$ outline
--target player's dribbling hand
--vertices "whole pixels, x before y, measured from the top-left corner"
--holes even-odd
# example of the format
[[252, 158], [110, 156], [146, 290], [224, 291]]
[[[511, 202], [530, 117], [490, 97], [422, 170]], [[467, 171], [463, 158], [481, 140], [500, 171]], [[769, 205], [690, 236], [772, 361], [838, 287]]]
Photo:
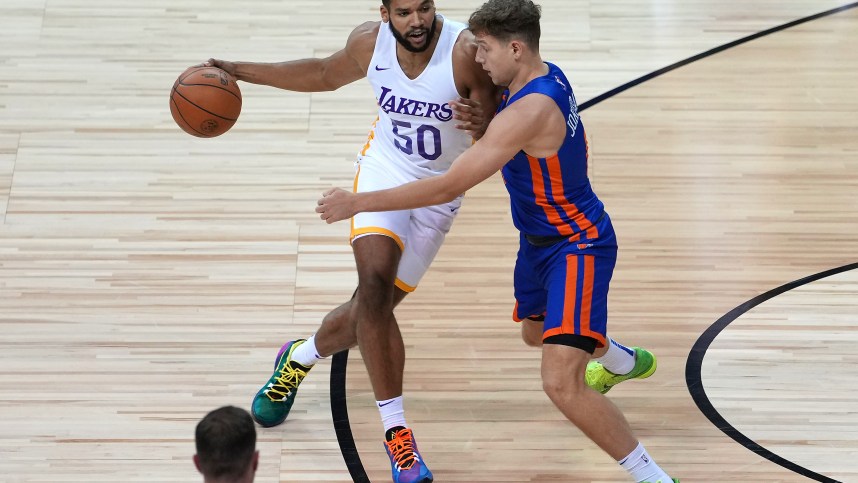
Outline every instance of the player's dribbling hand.
[[314, 211], [320, 214], [320, 218], [329, 224], [350, 218], [356, 214], [354, 206], [354, 201], [355, 195], [339, 188], [333, 188], [324, 192], [322, 198], [318, 200], [318, 205]]
[[485, 132], [488, 125], [488, 118], [484, 112], [481, 105], [478, 101], [459, 97], [458, 99], [449, 103], [454, 112], [454, 118], [460, 122], [455, 127], [465, 131], [476, 140], [480, 139]]
[[209, 67], [211, 66], [219, 68], [225, 71], [231, 75], [231, 76], [236, 77], [235, 70], [235, 64], [227, 61], [211, 58], [206, 61], [192, 67]]

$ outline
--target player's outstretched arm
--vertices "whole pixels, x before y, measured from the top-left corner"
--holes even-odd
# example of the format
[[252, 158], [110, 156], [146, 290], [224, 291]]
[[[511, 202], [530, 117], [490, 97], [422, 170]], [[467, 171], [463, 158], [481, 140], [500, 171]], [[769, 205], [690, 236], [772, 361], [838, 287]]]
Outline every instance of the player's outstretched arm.
[[[391, 211], [402, 210], [435, 205], [451, 201], [469, 189], [490, 177], [504, 166], [515, 154], [531, 145], [532, 141], [540, 138], [542, 125], [536, 120], [543, 119], [550, 108], [556, 111], [557, 122], [562, 123], [562, 116], [549, 98], [541, 96], [527, 96], [506, 109], [491, 122], [484, 137], [457, 158], [445, 174], [412, 182], [390, 189], [355, 194], [336, 188], [326, 191], [318, 202], [316, 212], [328, 223], [349, 219], [358, 212]], [[555, 149], [561, 143], [555, 143]]]
[[210, 59], [201, 65], [211, 65], [222, 69], [231, 74], [238, 80], [256, 84], [266, 85], [292, 91], [309, 92], [332, 91], [366, 76], [367, 67], [371, 59], [380, 22], [366, 22], [352, 31], [343, 49], [326, 58], [312, 58], [276, 63], [236, 62], [214, 59]]

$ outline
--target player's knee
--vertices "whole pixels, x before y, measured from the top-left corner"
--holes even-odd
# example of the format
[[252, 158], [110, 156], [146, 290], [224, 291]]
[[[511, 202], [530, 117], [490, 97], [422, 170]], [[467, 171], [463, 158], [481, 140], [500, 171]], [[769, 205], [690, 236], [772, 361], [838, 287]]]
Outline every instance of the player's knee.
[[393, 282], [381, 276], [367, 276], [361, 278], [355, 297], [362, 310], [371, 310], [392, 311], [394, 298], [394, 286]]
[[527, 330], [523, 328], [522, 333], [522, 339], [527, 346], [534, 347], [540, 347], [543, 345], [542, 340], [542, 333], [536, 333]]
[[557, 404], [562, 401], [574, 400], [581, 396], [585, 388], [582, 376], [581, 381], [564, 377], [557, 373], [553, 375], [543, 375], [543, 390], [550, 399]]
[[568, 381], [564, 381], [558, 378], [544, 377], [542, 382], [544, 392], [555, 404], [568, 398], [567, 394], [569, 390]]
[[544, 316], [531, 316], [521, 321], [521, 336], [526, 345], [533, 347], [542, 347], [543, 343], [543, 330]]

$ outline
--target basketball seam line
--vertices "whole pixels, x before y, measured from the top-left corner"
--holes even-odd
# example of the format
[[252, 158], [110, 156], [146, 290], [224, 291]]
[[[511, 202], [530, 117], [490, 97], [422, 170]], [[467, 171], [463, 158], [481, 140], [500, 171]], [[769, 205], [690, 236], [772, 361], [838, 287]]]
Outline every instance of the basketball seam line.
[[233, 122], [237, 121], [237, 118], [234, 119], [222, 116], [218, 114], [212, 112], [206, 109], [191, 101], [180, 92], [176, 89], [174, 94], [177, 94], [189, 103], [203, 111], [212, 115], [228, 121], [233, 121]]
[[[186, 120], [182, 114], [181, 110], [179, 109], [178, 105], [173, 98], [171, 94], [170, 100], [176, 107], [176, 112], [180, 117], [185, 124], [191, 129], [196, 132], [201, 136], [208, 137], [208, 134], [197, 130]], [[175, 87], [173, 90], [175, 94]]]
[[184, 76], [179, 79], [178, 78], [177, 85], [194, 73], [206, 68], [207, 67], [199, 67], [194, 70], [190, 72], [189, 72]]
[[223, 90], [223, 91], [227, 92], [235, 97], [241, 102], [241, 97], [230, 90], [224, 88], [220, 86], [209, 84], [201, 84], [199, 83], [187, 84], [182, 81], [179, 81], [178, 85], [190, 87], [191, 86], [207, 86]]

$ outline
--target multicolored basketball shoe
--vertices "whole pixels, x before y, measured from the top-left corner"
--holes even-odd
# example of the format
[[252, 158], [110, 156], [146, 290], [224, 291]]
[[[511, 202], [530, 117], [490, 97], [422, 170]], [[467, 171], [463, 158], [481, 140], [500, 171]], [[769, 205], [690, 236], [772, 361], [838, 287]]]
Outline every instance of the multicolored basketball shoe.
[[389, 440], [384, 443], [386, 450], [391, 461], [393, 483], [433, 483], [433, 475], [424, 462], [418, 451], [411, 429], [405, 428], [393, 428], [388, 431], [394, 433], [387, 436]]
[[271, 427], [281, 424], [287, 417], [295, 399], [298, 386], [311, 369], [292, 360], [292, 355], [295, 349], [306, 341], [300, 339], [288, 342], [282, 347], [275, 360], [275, 371], [266, 384], [258, 392], [252, 401], [251, 413], [255, 421], [263, 427]]
[[633, 347], [635, 354], [635, 364], [633, 369], [627, 374], [621, 375], [615, 374], [605, 369], [601, 363], [594, 361], [589, 362], [586, 370], [585, 379], [587, 385], [597, 391], [603, 394], [607, 393], [612, 387], [624, 381], [631, 379], [644, 379], [649, 377], [656, 371], [657, 363], [655, 356], [650, 352], [639, 347]]

